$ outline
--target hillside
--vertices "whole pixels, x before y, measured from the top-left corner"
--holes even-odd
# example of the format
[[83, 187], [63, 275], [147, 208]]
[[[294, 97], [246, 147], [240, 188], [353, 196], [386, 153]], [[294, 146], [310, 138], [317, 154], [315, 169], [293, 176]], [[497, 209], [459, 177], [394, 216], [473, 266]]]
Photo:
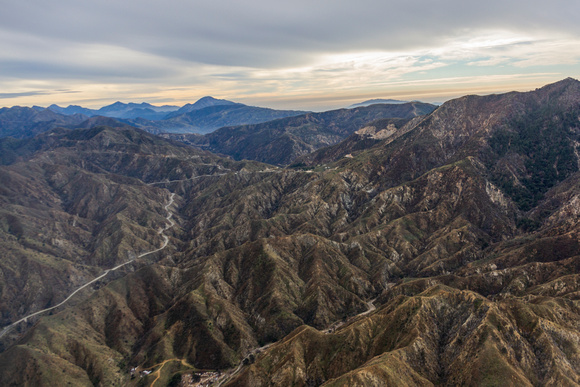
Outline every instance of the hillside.
[[0, 141], [0, 174], [3, 184], [0, 190], [0, 234], [2, 249], [0, 284], [1, 294], [1, 326], [43, 306], [53, 305], [81, 283], [102, 270], [133, 259], [137, 253], [162, 242], [155, 234], [156, 226], [163, 223], [163, 206], [169, 196], [163, 185], [147, 184], [169, 180], [194, 178], [199, 175], [210, 175], [232, 166], [231, 162], [177, 143], [172, 143], [132, 128], [95, 127], [75, 130], [57, 129], [30, 139], [18, 140], [7, 138]]
[[[580, 241], [580, 82], [568, 79], [528, 93], [462, 97], [448, 102], [431, 113], [407, 122], [376, 122], [358, 134], [374, 138], [347, 158], [334, 151], [319, 159], [329, 162], [307, 171], [231, 161], [205, 153], [196, 154], [206, 160], [200, 164], [194, 150], [130, 129], [97, 129], [57, 133], [20, 145], [33, 155], [1, 168], [12, 174], [47, 162], [44, 172], [16, 187], [44, 183], [40, 176], [53, 176], [70, 191], [74, 185], [66, 173], [48, 174], [53, 158], [98, 175], [104, 193], [112, 183], [130, 181], [138, 190], [125, 190], [120, 197], [128, 207], [151, 212], [156, 216], [119, 215], [136, 237], [126, 246], [147, 246], [155, 235], [169, 192], [175, 193], [176, 205], [171, 208], [179, 224], [170, 234], [171, 249], [95, 291], [92, 296], [41, 320], [18, 338], [15, 331], [0, 356], [0, 385], [167, 385], [210, 370], [221, 370], [220, 383], [233, 386], [290, 385], [302, 386], [403, 385], [580, 385]], [[8, 192], [3, 200], [14, 205], [12, 216], [35, 206]], [[18, 248], [25, 248], [8, 225], [2, 235]], [[87, 223], [94, 217], [76, 207], [71, 212]], [[349, 128], [366, 128], [352, 119]], [[64, 227], [66, 221], [57, 219], [53, 227]], [[101, 212], [113, 207], [107, 204], [97, 207]], [[9, 308], [2, 315], [20, 313]], [[66, 143], [70, 152], [59, 151]]]
[[237, 160], [246, 159], [264, 162], [281, 166], [287, 165], [298, 157], [314, 151], [322, 147], [336, 144], [367, 124], [378, 119], [387, 118], [397, 118], [408, 119], [430, 113], [436, 108], [432, 105], [419, 103], [410, 103], [397, 105], [375, 105], [353, 109], [343, 109], [319, 113], [312, 113], [266, 122], [261, 124], [229, 127], [225, 127], [203, 136], [187, 135], [174, 135], [168, 137], [194, 145], [213, 152], [231, 156]]
[[302, 168], [307, 167], [312, 168], [322, 164], [328, 164], [339, 160], [345, 157], [349, 158], [380, 143], [384, 143], [393, 141], [415, 127], [416, 123], [421, 120], [421, 116], [412, 119], [390, 118], [376, 120], [368, 123], [338, 144], [321, 148], [313, 152], [297, 158], [293, 162], [290, 167], [297, 168]]

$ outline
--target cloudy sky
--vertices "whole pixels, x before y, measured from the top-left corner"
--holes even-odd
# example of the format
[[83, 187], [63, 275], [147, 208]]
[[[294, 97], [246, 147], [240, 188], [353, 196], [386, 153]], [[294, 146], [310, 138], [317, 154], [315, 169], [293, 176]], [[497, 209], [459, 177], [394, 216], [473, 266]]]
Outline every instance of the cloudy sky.
[[3, 0], [0, 15], [0, 106], [70, 104], [98, 107], [117, 101], [181, 105], [207, 95], [260, 106], [320, 110], [345, 106], [371, 98], [392, 98], [435, 102], [466, 94], [485, 94], [514, 90], [527, 90], [568, 77], [580, 78], [580, 2], [576, 0], [490, 0], [474, 2], [463, 0], [317, 0], [313, 1], [241, 0], [50, 0]]

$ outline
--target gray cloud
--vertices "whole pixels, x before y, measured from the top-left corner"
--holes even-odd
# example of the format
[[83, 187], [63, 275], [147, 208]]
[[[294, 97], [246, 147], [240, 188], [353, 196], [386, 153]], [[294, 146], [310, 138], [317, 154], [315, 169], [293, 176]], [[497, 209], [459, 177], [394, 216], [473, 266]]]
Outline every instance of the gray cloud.
[[55, 40], [56, 45], [71, 42], [116, 45], [156, 55], [167, 56], [182, 60], [218, 65], [239, 65], [253, 67], [275, 67], [308, 62], [312, 55], [321, 52], [341, 52], [347, 50], [397, 50], [428, 47], [439, 44], [444, 40], [481, 29], [506, 29], [534, 33], [544, 31], [557, 31], [579, 35], [580, 27], [575, 18], [580, 8], [576, 0], [554, 0], [549, 3], [531, 0], [471, 2], [456, 0], [387, 1], [361, 0], [354, 2], [321, 0], [314, 2], [303, 1], [281, 2], [260, 0], [240, 1], [229, 0], [199, 1], [176, 0], [164, 2], [149, 0], [102, 1], [94, 2], [59, 0], [48, 2], [41, 0], [27, 0], [3, 4], [0, 22], [4, 29]]
[[42, 91], [33, 91], [29, 92], [11, 93], [0, 93], [0, 99], [9, 99], [17, 97], [24, 97], [29, 96], [44, 95], [49, 94], [49, 93]]
[[20, 97], [26, 97], [44, 95], [68, 94], [80, 93], [79, 91], [73, 90], [56, 90], [52, 91], [40, 90], [35, 91], [22, 92], [10, 93], [0, 93], [0, 99], [10, 99]]
[[[366, 87], [371, 94], [386, 80], [406, 80], [412, 74], [433, 72], [448, 65], [447, 61], [462, 61], [478, 74], [482, 74], [481, 68], [495, 66], [529, 67], [545, 64], [576, 64], [579, 56], [575, 43], [580, 41], [580, 24], [576, 21], [580, 6], [577, 0], [553, 0], [549, 2], [534, 0], [489, 0], [481, 3], [459, 0], [408, 0], [404, 1], [348, 0], [298, 0], [282, 2], [267, 0], [123, 0], [80, 1], [76, 0], [11, 0], [3, 3], [0, 15], [0, 87], [13, 97], [38, 96], [38, 83], [49, 82], [44, 87], [50, 90], [60, 87], [59, 82], [76, 89], [89, 84], [122, 85], [110, 91], [130, 93], [129, 89], [144, 93], [151, 89], [151, 99], [158, 88], [167, 90], [184, 85], [204, 89], [199, 93], [214, 92], [240, 94], [262, 94], [268, 99], [275, 93], [307, 94], [309, 90]], [[503, 43], [492, 42], [488, 48], [484, 39], [499, 32], [518, 37]], [[335, 58], [342, 54], [385, 52], [386, 58], [362, 56], [358, 58]], [[422, 56], [433, 58], [433, 66], [423, 62]], [[561, 47], [549, 48], [561, 39]], [[505, 75], [505, 70], [497, 70], [496, 74]], [[191, 98], [184, 92], [181, 98]]]

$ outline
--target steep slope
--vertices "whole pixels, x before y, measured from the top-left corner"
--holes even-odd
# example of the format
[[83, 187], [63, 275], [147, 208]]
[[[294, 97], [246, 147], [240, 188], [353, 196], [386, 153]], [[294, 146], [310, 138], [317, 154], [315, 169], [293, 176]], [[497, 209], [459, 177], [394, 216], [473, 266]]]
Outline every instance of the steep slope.
[[338, 144], [322, 148], [318, 150], [295, 159], [291, 166], [292, 168], [303, 167], [313, 167], [324, 164], [328, 164], [339, 160], [345, 157], [349, 158], [380, 143], [391, 142], [415, 127], [420, 118], [416, 118], [412, 120], [397, 118], [386, 118], [370, 122]]
[[31, 139], [21, 140], [8, 139], [0, 140], [0, 148], [11, 152], [3, 152], [0, 174], [3, 184], [0, 190], [0, 237], [2, 245], [2, 258], [0, 262], [1, 326], [35, 311], [56, 304], [75, 288], [102, 271], [134, 258], [140, 252], [156, 248], [164, 241], [157, 233], [158, 226], [165, 224], [163, 207], [169, 195], [162, 185], [149, 184], [175, 179], [190, 179], [200, 175], [211, 175], [232, 167], [231, 162], [177, 143], [171, 143], [132, 128], [95, 127], [75, 130], [57, 129]]
[[222, 128], [202, 137], [198, 136], [176, 135], [171, 137], [211, 151], [232, 156], [235, 160], [245, 159], [261, 161], [277, 165], [287, 165], [297, 157], [311, 152], [319, 148], [338, 143], [368, 123], [383, 118], [398, 118], [409, 119], [420, 115], [427, 114], [434, 110], [435, 106], [421, 103], [410, 103], [399, 105], [376, 105], [354, 109], [344, 109], [320, 113], [312, 113], [268, 122], [261, 124]]
[[[580, 84], [569, 79], [533, 92], [484, 97], [467, 97], [448, 103], [428, 117], [407, 135], [392, 144], [374, 148], [351, 160], [344, 160], [340, 169], [357, 170], [383, 186], [395, 186], [400, 196], [380, 194], [375, 197], [378, 203], [365, 212], [379, 230], [354, 236], [367, 256], [374, 242], [383, 238], [388, 242], [377, 251], [386, 250], [396, 235], [406, 235], [411, 246], [397, 250], [386, 276], [392, 283], [378, 300], [384, 307], [330, 336], [311, 329], [300, 328], [278, 345], [273, 346], [230, 384], [235, 385], [267, 385], [273, 380], [279, 385], [364, 385], [383, 382], [411, 385], [575, 385], [579, 383], [580, 333], [578, 329], [578, 265], [580, 261], [578, 210], [578, 109], [580, 105]], [[445, 234], [430, 228], [442, 217], [435, 214], [442, 200], [457, 188], [456, 201], [463, 201], [476, 193], [464, 183], [483, 177], [478, 190], [492, 202], [488, 210], [481, 207], [483, 196], [463, 205], [462, 215], [447, 225]], [[410, 213], [397, 207], [417, 202], [423, 209], [421, 215], [408, 218], [409, 229], [392, 234], [381, 230], [388, 222], [375, 220], [378, 214]], [[405, 182], [402, 190], [398, 184], [424, 172], [416, 181], [448, 185], [448, 188], [414, 190]], [[504, 179], [529, 191], [519, 195], [506, 183], [499, 190], [493, 183]], [[527, 179], [533, 181], [540, 175], [543, 179], [540, 185], [526, 184]], [[449, 176], [449, 170], [463, 171], [464, 175]], [[417, 250], [419, 240], [430, 243]], [[436, 193], [417, 201], [426, 192]], [[401, 273], [402, 280], [394, 280], [395, 273]], [[396, 198], [398, 206], [393, 208], [392, 198]], [[522, 205], [521, 196], [530, 198]], [[439, 283], [453, 288], [440, 288]]]
[[[580, 105], [580, 83], [569, 79], [532, 92], [481, 97], [469, 96], [449, 102], [427, 116], [418, 118], [398, 136], [400, 128], [369, 149], [308, 172], [221, 160], [210, 172], [169, 179], [159, 185], [177, 194], [179, 229], [171, 236], [175, 249], [155, 262], [103, 287], [87, 301], [44, 319], [0, 355], [0, 384], [50, 385], [55, 380], [81, 385], [160, 385], [209, 369], [225, 370], [221, 382], [232, 385], [364, 385], [385, 383], [415, 385], [577, 385], [580, 381], [579, 272], [580, 258], [578, 114]], [[102, 169], [156, 183], [161, 142], [123, 135], [132, 140], [117, 153], [95, 158]], [[540, 195], [526, 207], [503, 180]], [[526, 185], [526, 179], [554, 174], [540, 186]], [[556, 158], [541, 169], [533, 161], [555, 152]], [[188, 165], [181, 155], [182, 150], [173, 150], [172, 162]], [[96, 144], [74, 144], [87, 153]], [[131, 162], [144, 151], [150, 161]], [[570, 146], [575, 166], [565, 156]], [[254, 348], [278, 341], [257, 353]], [[141, 370], [152, 370], [152, 375], [140, 377]], [[368, 310], [372, 298], [378, 310]]]

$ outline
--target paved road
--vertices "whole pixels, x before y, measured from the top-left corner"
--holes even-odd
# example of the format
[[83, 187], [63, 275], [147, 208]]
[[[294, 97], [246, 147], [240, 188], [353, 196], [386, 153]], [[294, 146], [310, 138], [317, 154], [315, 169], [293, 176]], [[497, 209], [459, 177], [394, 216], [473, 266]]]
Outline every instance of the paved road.
[[[244, 361], [242, 360], [238, 366], [233, 372], [224, 374], [221, 379], [217, 385], [217, 387], [220, 387], [234, 378], [244, 366]], [[373, 304], [376, 298], [367, 302], [367, 310], [349, 318], [349, 322], [358, 317], [366, 315], [376, 310], [376, 306]], [[326, 335], [332, 332], [344, 325], [346, 323], [341, 321], [334, 323], [328, 328], [323, 331]], [[252, 350], [244, 359], [248, 358], [251, 354], [255, 355], [260, 352], [266, 349], [275, 344], [276, 343], [271, 343], [262, 347]]]
[[[228, 169], [220, 168], [220, 169], [229, 172], [223, 173], [218, 173], [206, 175], [200, 175], [185, 179], [169, 180], [164, 181], [147, 183], [147, 185], [159, 185], [172, 183], [177, 182], [190, 181], [198, 179], [204, 177], [211, 177], [224, 176], [229, 174], [233, 172], [234, 176], [240, 173], [240, 171], [233, 171]], [[248, 171], [248, 173], [279, 173], [287, 171], [279, 168], [273, 169], [268, 168], [264, 170], [252, 171]], [[296, 170], [293, 172], [303, 172], [312, 173], [312, 171], [304, 171]]]
[[[0, 338], [4, 336], [7, 332], [17, 325], [32, 317], [57, 308], [61, 306], [67, 302], [77, 293], [88, 286], [107, 276], [110, 272], [115, 271], [124, 266], [134, 261], [136, 259], [132, 259], [113, 268], [105, 270], [103, 274], [84, 284], [70, 294], [65, 300], [54, 306], [38, 311], [26, 316], [15, 322], [5, 327], [0, 333]], [[169, 208], [174, 202], [175, 193], [172, 193], [169, 202], [163, 207], [168, 213], [166, 220], [171, 223], [165, 225], [165, 227], [160, 229], [157, 233], [161, 234], [176, 224], [171, 219], [173, 214], [169, 212]], [[169, 239], [166, 235], [162, 235], [164, 240], [163, 244], [160, 248], [140, 254], [138, 257], [139, 258], [155, 253], [162, 250], [168, 246]]]
[[167, 184], [175, 182], [189, 181], [197, 179], [204, 177], [223, 176], [227, 174], [228, 173], [221, 173], [217, 174], [205, 175], [200, 175], [196, 176], [186, 179], [170, 180], [158, 182], [147, 183], [147, 185], [154, 185]]

